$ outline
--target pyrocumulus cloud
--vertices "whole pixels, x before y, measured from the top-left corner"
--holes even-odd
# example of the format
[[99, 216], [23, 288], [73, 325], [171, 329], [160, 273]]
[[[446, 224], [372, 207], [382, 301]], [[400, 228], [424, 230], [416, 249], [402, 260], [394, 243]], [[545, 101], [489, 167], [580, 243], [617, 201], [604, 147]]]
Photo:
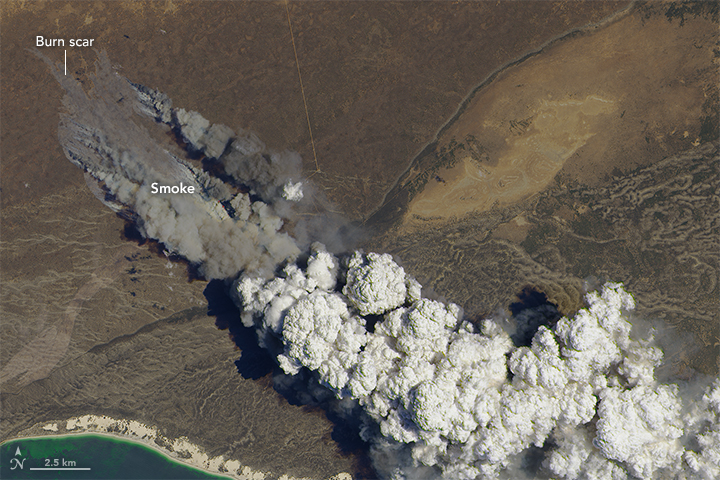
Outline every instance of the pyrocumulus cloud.
[[[335, 256], [297, 225], [295, 239], [284, 230], [293, 219], [293, 202], [306, 202], [313, 186], [301, 177], [301, 159], [296, 153], [270, 151], [255, 134], [212, 124], [197, 112], [174, 108], [169, 98], [157, 91], [131, 83], [114, 72], [106, 56], [101, 54], [90, 92], [45, 59], [66, 94], [58, 136], [68, 158], [87, 173], [99, 198], [108, 206], [133, 218], [141, 233], [198, 265], [206, 278], [235, 278], [231, 294], [241, 310], [242, 323], [257, 330], [260, 344], [269, 350], [288, 377], [308, 372], [336, 398], [343, 411], [362, 417], [361, 436], [370, 443], [378, 475], [394, 479], [523, 477], [521, 466], [529, 456], [540, 457], [540, 468], [549, 477], [567, 479], [679, 478], [717, 479], [720, 475], [720, 382], [716, 379], [696, 398], [681, 394], [683, 385], [659, 384], [654, 373], [664, 356], [651, 335], [635, 339], [630, 321], [635, 300], [619, 283], [608, 283], [586, 296], [587, 307], [550, 328], [539, 326], [529, 346], [515, 346], [499, 318], [489, 318], [478, 324], [465, 320], [461, 307], [422, 297], [422, 286], [387, 254], [355, 252]], [[189, 151], [221, 167], [224, 177], [211, 174], [159, 144], [137, 120], [146, 117], [177, 132]], [[152, 194], [151, 184], [182, 184], [197, 188], [197, 195]]]
[[[720, 381], [710, 385], [701, 399], [682, 399], [678, 386], [659, 384], [653, 373], [662, 360], [662, 351], [654, 345], [652, 336], [634, 340], [628, 318], [635, 306], [633, 298], [620, 284], [609, 283], [586, 297], [587, 306], [572, 317], [561, 318], [551, 330], [541, 325], [528, 347], [516, 347], [497, 320], [487, 319], [480, 326], [463, 319], [462, 308], [421, 297], [421, 286], [387, 255], [354, 253], [338, 260], [315, 243], [304, 269], [291, 263], [272, 281], [243, 275], [235, 283], [234, 292], [246, 325], [256, 327], [265, 347], [282, 346], [275, 354], [279, 365], [290, 376], [305, 368], [315, 372], [319, 382], [340, 398], [355, 400], [367, 416], [363, 434], [374, 447], [379, 473], [388, 478], [432, 478], [465, 479], [507, 477], [532, 447], [543, 450], [542, 468], [555, 478], [619, 479], [624, 478], [716, 478], [720, 473]], [[367, 328], [371, 315], [383, 315], [372, 331]]]

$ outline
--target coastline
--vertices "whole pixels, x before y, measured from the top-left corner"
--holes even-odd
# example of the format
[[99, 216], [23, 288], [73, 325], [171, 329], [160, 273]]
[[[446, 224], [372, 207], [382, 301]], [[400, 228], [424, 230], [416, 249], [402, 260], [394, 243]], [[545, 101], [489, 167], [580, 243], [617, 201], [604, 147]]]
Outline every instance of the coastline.
[[[167, 438], [161, 434], [156, 426], [150, 426], [134, 420], [117, 419], [103, 415], [93, 415], [89, 414], [61, 420], [39, 423], [21, 432], [15, 437], [3, 440], [0, 444], [18, 440], [54, 437], [58, 438], [76, 435], [92, 435], [105, 436], [145, 446], [176, 462], [195, 469], [230, 479], [243, 480], [269, 480], [269, 472], [256, 471], [245, 465], [236, 459], [227, 459], [223, 456], [211, 457], [199, 446], [190, 442], [188, 438], [182, 436], [174, 439]], [[353, 480], [350, 474], [343, 472], [330, 477], [326, 480]], [[284, 474], [277, 480], [311, 480], [313, 479], [295, 477]]]

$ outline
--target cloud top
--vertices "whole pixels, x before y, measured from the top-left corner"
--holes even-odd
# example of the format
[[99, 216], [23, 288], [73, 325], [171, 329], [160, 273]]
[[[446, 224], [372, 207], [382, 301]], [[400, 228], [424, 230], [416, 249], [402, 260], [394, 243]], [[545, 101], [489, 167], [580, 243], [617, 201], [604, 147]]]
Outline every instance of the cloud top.
[[[248, 323], [256, 326], [261, 337], [274, 336], [282, 346], [276, 353], [279, 365], [290, 376], [305, 368], [313, 372], [319, 381], [339, 398], [357, 402], [366, 416], [364, 435], [386, 459], [391, 451], [394, 459], [389, 465], [376, 461], [380, 473], [387, 478], [433, 478], [466, 479], [507, 477], [533, 448], [543, 448], [542, 469], [557, 478], [713, 478], [718, 450], [713, 442], [718, 437], [719, 383], [708, 388], [701, 404], [689, 415], [690, 402], [680, 396], [678, 386], [658, 384], [653, 373], [663, 357], [651, 338], [633, 339], [628, 319], [636, 303], [621, 284], [609, 283], [586, 296], [587, 307], [572, 317], [563, 317], [553, 328], [539, 327], [528, 347], [516, 347], [496, 319], [487, 319], [479, 326], [466, 321], [459, 306], [422, 298], [419, 285], [388, 255], [356, 252], [336, 260], [316, 243], [306, 269], [291, 263], [272, 281], [242, 275], [235, 283], [236, 298]], [[322, 285], [311, 277], [322, 257]], [[367, 327], [373, 316], [382, 316], [372, 331]], [[684, 444], [683, 438], [693, 438], [693, 446]]]

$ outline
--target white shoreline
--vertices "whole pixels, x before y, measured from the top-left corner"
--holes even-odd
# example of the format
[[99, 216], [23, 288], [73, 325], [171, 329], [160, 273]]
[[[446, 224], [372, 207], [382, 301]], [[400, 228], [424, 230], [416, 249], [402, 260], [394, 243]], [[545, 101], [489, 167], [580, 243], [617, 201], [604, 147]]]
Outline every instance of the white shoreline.
[[157, 445], [152, 445], [139, 439], [126, 435], [115, 433], [87, 431], [80, 431], [76, 432], [57, 434], [52, 433], [17, 437], [5, 440], [0, 443], [0, 445], [10, 442], [26, 440], [42, 439], [51, 437], [56, 438], [71, 437], [75, 436], [90, 435], [113, 438], [121, 440], [125, 442], [132, 443], [146, 447], [161, 454], [162, 456], [170, 458], [173, 462], [181, 463], [185, 466], [190, 468], [215, 475], [223, 476], [228, 479], [235, 478], [244, 478], [228, 473], [215, 472], [202, 468], [198, 467], [189, 463], [184, 459], [173, 455], [168, 451]]
[[[187, 438], [182, 436], [175, 439], [170, 439], [160, 434], [157, 427], [149, 426], [133, 420], [116, 419], [103, 415], [85, 415], [61, 421], [55, 421], [36, 425], [24, 431], [33, 433], [4, 440], [2, 443], [19, 440], [51, 437], [62, 437], [85, 434], [92, 434], [116, 438], [146, 446], [175, 461], [199, 470], [230, 479], [243, 480], [265, 480], [271, 472], [254, 471], [248, 466], [244, 466], [237, 459], [227, 459], [223, 456], [209, 457], [201, 447], [190, 442]], [[326, 479], [329, 480], [353, 480], [350, 474], [343, 472]], [[313, 480], [311, 479], [294, 477], [284, 474], [277, 480]], [[159, 440], [164, 446], [159, 445], [155, 440]]]

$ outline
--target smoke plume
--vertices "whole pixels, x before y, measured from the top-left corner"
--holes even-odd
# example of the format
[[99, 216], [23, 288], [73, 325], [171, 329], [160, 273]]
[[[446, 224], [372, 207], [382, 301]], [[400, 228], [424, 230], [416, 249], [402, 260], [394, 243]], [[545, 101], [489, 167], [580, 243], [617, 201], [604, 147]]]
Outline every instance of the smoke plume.
[[[300, 174], [301, 161], [296, 153], [270, 151], [255, 135], [242, 131], [238, 134], [225, 125], [212, 125], [197, 112], [174, 108], [170, 99], [162, 93], [130, 82], [114, 72], [106, 55], [100, 53], [95, 74], [90, 75], [92, 87], [87, 93], [72, 76], [64, 76], [57, 66], [38, 53], [66, 92], [59, 130], [59, 140], [69, 160], [82, 169], [101, 187], [93, 186], [106, 205], [133, 217], [142, 235], [162, 242], [167, 249], [198, 265], [207, 279], [233, 277], [240, 271], [259, 271], [269, 275], [278, 263], [297, 256], [302, 246], [283, 229], [296, 220], [292, 204], [314, 202], [313, 196], [304, 195]], [[212, 175], [195, 162], [180, 156], [154, 138], [142, 122], [142, 117], [151, 117], [159, 125], [178, 133], [190, 153], [203, 155], [208, 163], [223, 175]], [[152, 187], [181, 185], [193, 187], [196, 194], [157, 193]], [[309, 229], [297, 226], [303, 233]]]
[[[691, 396], [687, 385], [659, 383], [654, 372], [664, 357], [651, 332], [636, 338], [630, 320], [636, 302], [620, 283], [608, 283], [586, 297], [587, 307], [548, 326], [534, 325], [514, 334], [524, 340], [515, 345], [499, 317], [476, 324], [464, 318], [461, 307], [422, 297], [422, 286], [387, 254], [355, 252], [336, 255], [342, 245], [337, 238], [318, 238], [329, 230], [299, 220], [295, 212], [309, 203], [324, 205], [302, 173], [298, 154], [270, 151], [256, 135], [212, 124], [196, 112], [177, 109], [163, 93], [129, 82], [114, 72], [106, 56], [101, 53], [89, 92], [42, 56], [66, 93], [58, 136], [68, 158], [95, 182], [94, 191], [107, 205], [134, 218], [140, 232], [197, 265], [207, 278], [234, 279], [231, 295], [241, 310], [242, 323], [257, 330], [260, 344], [271, 352], [287, 379], [294, 376], [314, 379], [299, 395], [318, 399], [318, 386], [328, 393], [327, 407], [361, 420], [360, 436], [370, 444], [378, 476], [395, 479], [521, 478], [524, 465], [534, 464], [549, 478], [575, 479], [672, 478], [714, 479], [720, 476], [720, 379]], [[179, 136], [192, 156], [204, 157], [207, 170], [156, 141], [141, 121], [148, 118]], [[195, 187], [193, 195], [153, 193], [152, 184], [180, 185]], [[316, 240], [336, 241], [330, 251]], [[343, 223], [326, 215], [314, 221]]]
[[[717, 478], [720, 432], [720, 380], [709, 386], [701, 398], [682, 398], [678, 385], [660, 384], [653, 373], [664, 357], [650, 335], [633, 339], [630, 318], [636, 302], [621, 284], [608, 283], [586, 296], [587, 306], [571, 318], [563, 317], [550, 329], [540, 325], [529, 346], [516, 347], [497, 319], [487, 319], [478, 326], [464, 319], [460, 306], [422, 298], [420, 285], [387, 255], [354, 253], [338, 258], [316, 243], [303, 265], [289, 264], [272, 280], [243, 275], [234, 283], [234, 292], [246, 325], [255, 327], [264, 346], [272, 351], [285, 374], [294, 375], [306, 368], [340, 400], [352, 400], [361, 408], [365, 422], [361, 434], [373, 447], [376, 468], [382, 477], [395, 479], [444, 478], [451, 479], [518, 478], [517, 468], [528, 456], [542, 454], [541, 467], [548, 476], [565, 479], [678, 478]], [[383, 315], [372, 331], [367, 327], [376, 315]]]

